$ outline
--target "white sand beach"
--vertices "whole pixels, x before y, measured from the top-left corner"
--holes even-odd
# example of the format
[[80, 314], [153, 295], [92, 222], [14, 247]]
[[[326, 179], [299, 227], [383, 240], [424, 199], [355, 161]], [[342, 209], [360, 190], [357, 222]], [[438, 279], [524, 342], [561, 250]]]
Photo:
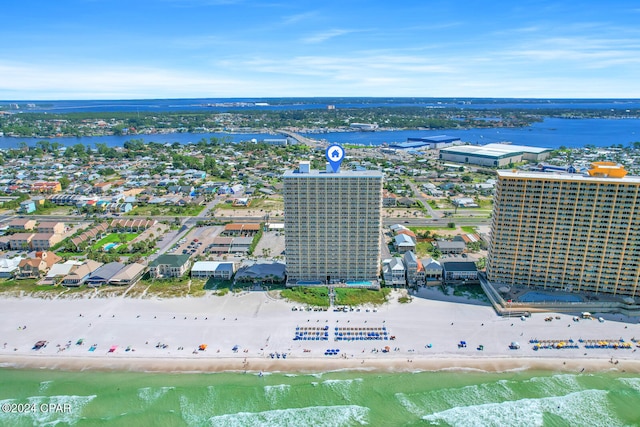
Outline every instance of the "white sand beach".
[[[344, 312], [325, 311], [292, 311], [293, 303], [272, 298], [262, 291], [233, 295], [159, 300], [155, 299], [99, 298], [44, 300], [29, 298], [0, 298], [0, 366], [78, 370], [122, 370], [176, 372], [212, 371], [262, 371], [321, 372], [345, 369], [389, 371], [407, 371], [457, 369], [474, 369], [488, 371], [535, 369], [580, 372], [610, 370], [640, 372], [640, 354], [634, 342], [629, 349], [587, 349], [579, 340], [630, 341], [640, 336], [639, 319], [609, 315], [603, 323], [596, 320], [574, 320], [571, 314], [535, 314], [526, 320], [498, 317], [491, 307], [465, 299], [453, 301], [438, 291], [424, 290], [408, 304], [397, 303], [397, 294], [392, 294], [392, 301], [376, 309]], [[339, 333], [385, 331], [396, 339], [376, 340], [335, 341], [336, 327]], [[580, 348], [546, 349], [534, 350], [530, 339], [572, 341]], [[328, 340], [293, 340], [297, 332], [328, 333]], [[46, 347], [34, 351], [34, 344], [41, 339], [48, 342]], [[520, 349], [513, 350], [508, 347], [514, 341], [520, 343]], [[324, 355], [327, 349], [340, 351], [335, 355]], [[206, 344], [206, 350], [197, 350], [201, 344]], [[466, 341], [466, 347], [459, 347], [461, 341]]]

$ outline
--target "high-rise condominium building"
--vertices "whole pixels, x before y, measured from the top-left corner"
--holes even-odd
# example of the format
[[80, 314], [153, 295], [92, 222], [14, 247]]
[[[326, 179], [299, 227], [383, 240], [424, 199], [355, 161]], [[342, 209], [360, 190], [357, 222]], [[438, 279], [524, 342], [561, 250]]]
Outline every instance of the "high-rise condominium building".
[[374, 281], [378, 279], [380, 264], [381, 219], [383, 174], [376, 171], [325, 171], [311, 170], [308, 162], [302, 162], [299, 169], [287, 172], [283, 175], [287, 284], [332, 283], [351, 281]]
[[594, 163], [588, 174], [543, 173], [515, 171], [499, 171], [495, 197], [492, 224], [492, 237], [487, 259], [487, 276], [490, 282], [556, 288], [574, 292], [585, 291], [637, 296], [640, 276], [640, 177], [627, 177], [625, 169], [611, 162]]

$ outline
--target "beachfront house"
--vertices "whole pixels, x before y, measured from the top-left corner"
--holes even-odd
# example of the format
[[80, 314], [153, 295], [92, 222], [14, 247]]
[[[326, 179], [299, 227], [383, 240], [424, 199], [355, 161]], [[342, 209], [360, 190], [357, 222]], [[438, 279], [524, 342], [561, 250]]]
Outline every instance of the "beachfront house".
[[461, 281], [465, 282], [478, 280], [478, 271], [475, 262], [468, 261], [464, 262], [452, 261], [443, 261], [443, 272], [445, 281]]
[[421, 261], [416, 257], [413, 251], [408, 251], [404, 253], [403, 259], [406, 270], [406, 276], [407, 284], [411, 286], [419, 285], [424, 283], [424, 268]]
[[45, 252], [36, 252], [35, 257], [23, 259], [19, 264], [19, 271], [16, 277], [20, 279], [33, 278], [39, 278], [41, 274], [49, 270], [55, 263], [59, 262], [62, 258], [54, 253], [49, 251]]
[[249, 266], [243, 266], [236, 272], [235, 279], [236, 282], [244, 282], [258, 284], [256, 283], [264, 284], [268, 282], [271, 283], [284, 283], [286, 275], [286, 264], [279, 262], [258, 262]]
[[235, 272], [235, 264], [232, 262], [199, 261], [194, 263], [190, 273], [192, 278], [207, 278], [211, 277], [226, 280], [230, 280]]
[[98, 287], [103, 285], [107, 283], [119, 272], [125, 267], [123, 263], [117, 262], [111, 262], [101, 266], [92, 273], [85, 281], [86, 285], [90, 287]]
[[406, 269], [403, 262], [402, 258], [393, 257], [395, 258], [383, 260], [383, 277], [387, 286], [406, 286]]
[[133, 263], [127, 265], [113, 276], [109, 280], [107, 284], [117, 286], [126, 286], [131, 285], [137, 282], [142, 276], [146, 268], [143, 264]]
[[422, 264], [424, 269], [424, 284], [428, 283], [428, 281], [441, 280], [443, 275], [443, 270], [442, 266], [440, 262], [432, 258], [426, 258], [422, 260]]
[[73, 260], [69, 260], [63, 263], [58, 263], [54, 264], [51, 268], [46, 274], [44, 278], [38, 283], [44, 285], [54, 285], [60, 281], [69, 274], [80, 265], [82, 265], [82, 261]]
[[13, 258], [4, 258], [0, 259], [0, 278], [10, 278], [19, 271], [19, 265], [23, 258], [17, 257]]
[[149, 273], [151, 278], [160, 278], [179, 277], [183, 276], [189, 267], [190, 261], [189, 255], [163, 254], [149, 264]]
[[63, 278], [62, 285], [70, 287], [76, 287], [80, 286], [84, 284], [85, 280], [89, 278], [91, 274], [104, 264], [99, 262], [91, 260], [86, 260], [83, 264], [79, 266], [69, 274]]

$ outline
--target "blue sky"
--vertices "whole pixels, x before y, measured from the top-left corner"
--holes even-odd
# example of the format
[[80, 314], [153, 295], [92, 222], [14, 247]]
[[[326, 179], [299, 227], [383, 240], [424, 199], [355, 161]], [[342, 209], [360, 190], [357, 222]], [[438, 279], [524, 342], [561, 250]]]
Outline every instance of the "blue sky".
[[246, 97], [377, 96], [435, 97], [640, 98], [640, 2], [633, 0], [595, 1], [531, 0], [479, 1], [295, 0], [25, 0], [4, 2], [0, 10], [0, 100]]

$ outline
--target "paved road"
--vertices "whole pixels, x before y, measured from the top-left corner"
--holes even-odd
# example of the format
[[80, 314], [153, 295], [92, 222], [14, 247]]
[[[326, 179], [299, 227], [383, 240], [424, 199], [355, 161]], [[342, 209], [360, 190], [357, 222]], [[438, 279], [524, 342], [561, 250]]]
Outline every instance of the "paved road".
[[431, 217], [435, 219], [439, 219], [442, 217], [442, 213], [435, 210], [428, 203], [429, 199], [424, 197], [422, 192], [418, 185], [413, 182], [409, 180], [404, 181], [409, 185], [414, 194], [414, 197], [421, 201], [425, 208], [428, 212]]

